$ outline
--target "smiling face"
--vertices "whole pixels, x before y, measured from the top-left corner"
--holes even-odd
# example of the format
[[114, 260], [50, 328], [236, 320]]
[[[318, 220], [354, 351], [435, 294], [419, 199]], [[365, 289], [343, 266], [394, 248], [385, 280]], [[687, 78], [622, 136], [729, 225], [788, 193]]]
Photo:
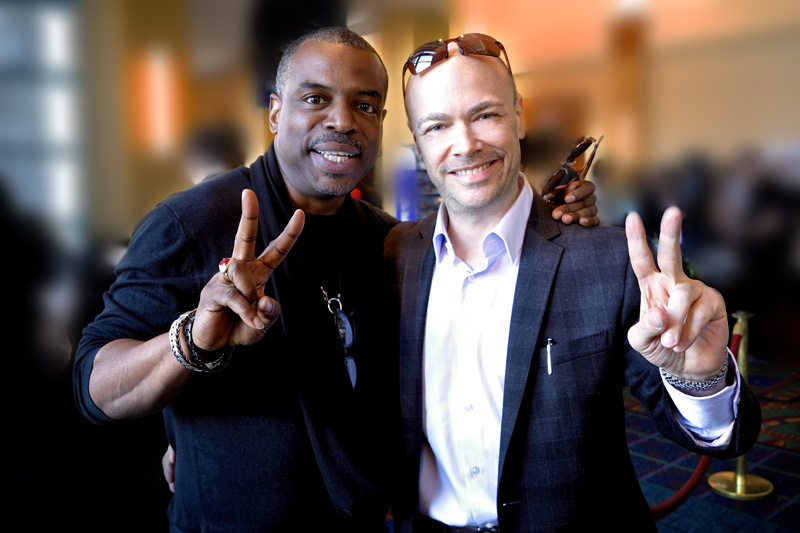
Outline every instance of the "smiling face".
[[357, 184], [373, 167], [380, 149], [385, 96], [385, 74], [379, 59], [373, 52], [346, 45], [312, 41], [307, 41], [301, 45], [293, 57], [281, 96], [271, 95], [269, 118], [270, 128], [275, 135], [274, 146], [279, 166], [287, 184], [291, 198], [298, 207], [309, 209], [309, 205], [339, 199], [354, 189]]
[[520, 164], [520, 151], [519, 140], [524, 137], [521, 100], [515, 93], [506, 67], [496, 58], [461, 55], [455, 47], [455, 43], [451, 43], [450, 57], [417, 75], [411, 76], [407, 84], [406, 109], [410, 128], [414, 136], [419, 156], [425, 164], [430, 178], [443, 198], [449, 214], [486, 215], [496, 218], [510, 208], [519, 190], [517, 178]]

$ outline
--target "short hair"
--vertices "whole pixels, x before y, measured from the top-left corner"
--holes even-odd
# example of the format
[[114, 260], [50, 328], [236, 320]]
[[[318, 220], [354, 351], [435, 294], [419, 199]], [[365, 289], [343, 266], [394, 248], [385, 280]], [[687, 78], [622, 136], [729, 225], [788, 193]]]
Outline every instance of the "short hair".
[[382, 59], [374, 48], [362, 37], [352, 30], [342, 27], [334, 26], [330, 27], [324, 27], [307, 33], [294, 40], [287, 48], [282, 56], [277, 69], [276, 82], [276, 93], [282, 99], [286, 81], [289, 74], [293, 57], [301, 45], [306, 42], [319, 42], [335, 44], [340, 44], [357, 48], [371, 52], [378, 58], [384, 72], [384, 100], [388, 89], [388, 74]]

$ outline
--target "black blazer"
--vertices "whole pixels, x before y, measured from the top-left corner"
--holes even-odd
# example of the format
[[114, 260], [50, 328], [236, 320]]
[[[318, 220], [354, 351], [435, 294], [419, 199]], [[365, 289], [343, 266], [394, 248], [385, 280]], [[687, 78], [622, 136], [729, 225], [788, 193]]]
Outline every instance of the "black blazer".
[[[552, 220], [546, 205], [537, 194], [526, 230], [514, 300], [508, 346], [500, 446], [497, 507], [501, 531], [592, 531], [600, 524], [613, 524], [616, 531], [656, 530], [634, 471], [626, 443], [623, 386], [627, 383], [651, 413], [661, 433], [689, 449], [717, 457], [734, 457], [752, 447], [760, 428], [760, 409], [750, 390], [742, 383], [738, 417], [730, 445], [723, 449], [698, 449], [671, 415], [672, 404], [656, 369], [627, 344], [627, 330], [638, 320], [639, 286], [629, 264], [625, 234], [620, 228], [564, 226]], [[401, 463], [400, 496], [393, 509], [398, 531], [407, 531], [418, 504], [418, 485], [422, 432], [422, 359], [427, 305], [435, 259], [431, 242], [436, 215], [421, 221], [397, 225], [388, 235], [385, 251], [389, 264], [393, 264], [400, 309], [399, 381], [404, 444]], [[547, 375], [544, 342], [549, 337], [556, 342], [551, 348], [552, 375]]]

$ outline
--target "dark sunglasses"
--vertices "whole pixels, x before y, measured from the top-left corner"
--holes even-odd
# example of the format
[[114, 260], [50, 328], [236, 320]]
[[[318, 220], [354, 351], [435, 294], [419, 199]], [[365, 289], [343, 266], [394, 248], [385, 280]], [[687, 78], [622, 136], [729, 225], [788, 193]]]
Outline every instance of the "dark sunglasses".
[[412, 75], [418, 74], [449, 57], [448, 46], [449, 42], [456, 42], [461, 55], [482, 55], [500, 58], [502, 53], [505, 58], [506, 66], [511, 74], [510, 63], [505, 49], [501, 43], [492, 37], [481, 33], [470, 33], [453, 38], [428, 42], [418, 47], [408, 58], [403, 68], [402, 80], [404, 97], [406, 92], [405, 79], [406, 71], [410, 71]]
[[[592, 137], [587, 136], [579, 140], [576, 145], [569, 153], [565, 161], [561, 166], [550, 178], [544, 186], [541, 194], [544, 199], [552, 205], [563, 205], [565, 202], [564, 198], [566, 194], [567, 186], [574, 181], [582, 181], [586, 176], [592, 163], [598, 147], [604, 136], [601, 136], [597, 141]], [[595, 147], [586, 162], [580, 170], [576, 172], [572, 167], [576, 159], [582, 155], [591, 146]]]

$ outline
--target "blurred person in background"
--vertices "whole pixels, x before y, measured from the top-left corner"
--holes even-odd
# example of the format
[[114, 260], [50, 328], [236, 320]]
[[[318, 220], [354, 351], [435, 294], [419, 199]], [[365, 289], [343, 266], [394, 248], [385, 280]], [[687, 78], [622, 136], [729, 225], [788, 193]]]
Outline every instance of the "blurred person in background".
[[[16, 406], [5, 414], [6, 452], [9, 458], [3, 481], [5, 487], [3, 522], [9, 527], [24, 524], [25, 529], [42, 530], [65, 523], [77, 524], [69, 518], [71, 506], [77, 503], [74, 495], [79, 483], [73, 461], [82, 462], [72, 454], [79, 450], [74, 445], [80, 423], [71, 400], [70, 367], [72, 351], [69, 335], [69, 327], [75, 302], [74, 265], [68, 253], [55, 237], [52, 229], [38, 217], [24, 211], [13, 202], [5, 187], [5, 181], [0, 179], [0, 221], [3, 245], [19, 261], [4, 261], [2, 267], [3, 278], [10, 281], [6, 293], [14, 308], [4, 314], [3, 327], [8, 353], [6, 360], [7, 377], [2, 388], [3, 405]], [[28, 262], [23, 269], [20, 261]]]
[[221, 125], [212, 124], [197, 127], [189, 133], [183, 147], [183, 163], [187, 176], [193, 184], [197, 184], [205, 180], [228, 171], [232, 170], [245, 163], [245, 156], [244, 139], [239, 129], [231, 125]]
[[366, 177], [361, 180], [351, 193], [354, 198], [365, 201], [382, 210], [383, 206], [382, 196], [375, 184], [374, 169]]
[[550, 127], [527, 132], [525, 138], [520, 141], [521, 151], [521, 166], [526, 176], [535, 190], [541, 190], [545, 183], [552, 173], [556, 171], [563, 162], [564, 157], [571, 148], [570, 143], [558, 129]]
[[743, 150], [723, 169], [712, 193], [708, 195], [715, 236], [739, 256], [738, 260], [743, 263], [741, 278], [753, 281], [755, 286], [766, 281], [766, 277], [773, 276], [784, 282], [790, 279], [789, 268], [791, 264], [791, 246], [797, 234], [800, 202], [800, 190], [793, 189], [781, 180], [774, 170], [770, 169], [755, 150]]
[[[11, 199], [0, 176], [0, 224], [3, 246], [19, 260], [2, 262], [2, 275], [10, 281], [6, 293], [14, 309], [4, 315], [3, 326], [9, 355], [7, 359], [8, 378], [2, 388], [3, 405], [15, 405], [5, 415], [5, 451], [10, 459], [4, 471], [4, 498], [2, 523], [7, 530], [52, 531], [67, 529], [89, 532], [104, 531], [126, 515], [125, 523], [113, 529], [132, 531], [151, 531], [166, 524], [162, 513], [154, 513], [153, 506], [166, 503], [168, 492], [154, 474], [160, 473], [151, 464], [141, 438], [145, 431], [154, 434], [146, 421], [138, 421], [123, 428], [100, 428], [93, 426], [78, 412], [73, 397], [72, 360], [79, 337], [78, 330], [94, 310], [94, 296], [85, 294], [85, 289], [99, 282], [93, 278], [97, 271], [85, 271], [80, 257], [62, 241], [54, 227], [42, 215], [25, 209]], [[96, 509], [86, 512], [86, 498], [90, 493]], [[131, 505], [140, 509], [131, 516]], [[21, 259], [29, 262], [23, 269]]]
[[[758, 150], [750, 148], [738, 151], [727, 162], [713, 163], [710, 157], [700, 152], [688, 153], [679, 163], [651, 167], [640, 173], [641, 179], [634, 182], [634, 207], [650, 227], [655, 224], [659, 213], [669, 205], [678, 205], [686, 214], [681, 240], [687, 274], [706, 280], [721, 292], [732, 309], [749, 311], [757, 315], [751, 322], [752, 352], [762, 354], [760, 359], [778, 361], [793, 351], [787, 329], [800, 318], [796, 304], [800, 280], [793, 256], [800, 231], [800, 189], [781, 173], [787, 170], [768, 163]], [[603, 199], [602, 187], [598, 187], [598, 199]], [[651, 232], [648, 237], [655, 239], [655, 234]]]
[[791, 361], [795, 343], [790, 332], [800, 318], [797, 302], [800, 297], [800, 270], [796, 256], [800, 235], [800, 187], [781, 173], [790, 171], [768, 164], [756, 149], [742, 149], [723, 167], [708, 199], [714, 253], [702, 262], [698, 261], [697, 268], [718, 276], [720, 289], [736, 308], [752, 312], [756, 316], [750, 322], [752, 342], [751, 351], [760, 353], [762, 360], [778, 361], [784, 359]]
[[614, 160], [610, 158], [598, 157], [594, 163], [591, 174], [591, 180], [595, 185], [596, 191], [598, 215], [602, 225], [624, 227], [626, 215], [636, 209], [632, 202], [630, 188], [624, 185], [618, 174]]
[[[166, 467], [175, 492], [167, 514], [173, 531], [382, 530], [389, 503], [390, 450], [397, 440], [392, 417], [397, 398], [390, 381], [394, 363], [387, 350], [392, 338], [388, 288], [382, 275], [384, 236], [397, 220], [348, 194], [371, 170], [379, 153], [388, 77], [380, 57], [364, 39], [345, 28], [324, 28], [297, 39], [285, 52], [278, 68], [277, 91], [270, 97], [269, 126], [276, 137], [266, 153], [249, 166], [241, 166], [166, 199], [140, 222], [105, 299], [105, 310], [84, 331], [76, 357], [74, 381], [79, 408], [89, 420], [102, 425], [163, 411], [169, 442], [177, 459]], [[573, 190], [574, 201], [551, 215], [557, 219], [567, 212], [594, 225], [594, 209], [584, 208], [581, 198], [592, 194], [592, 185]]]

